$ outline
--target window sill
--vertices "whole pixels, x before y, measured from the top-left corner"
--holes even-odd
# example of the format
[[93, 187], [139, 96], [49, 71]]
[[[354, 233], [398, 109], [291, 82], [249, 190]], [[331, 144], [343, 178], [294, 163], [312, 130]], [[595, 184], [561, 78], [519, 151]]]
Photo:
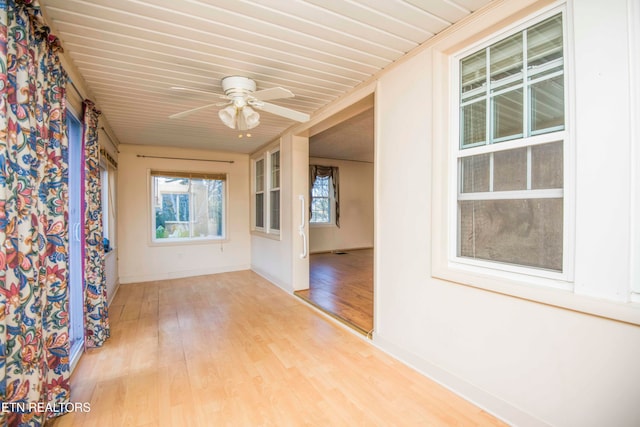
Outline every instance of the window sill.
[[170, 239], [169, 238], [165, 241], [150, 240], [149, 246], [154, 247], [184, 246], [187, 245], [197, 245], [218, 244], [229, 243], [230, 239], [226, 238], [222, 238], [218, 239], [212, 238], [190, 239], [188, 240]]
[[472, 272], [448, 266], [438, 268], [434, 264], [433, 277], [458, 284], [517, 298], [612, 320], [640, 326], [640, 302], [623, 302], [608, 300], [592, 296], [583, 295], [574, 293], [572, 283], [553, 280], [550, 284], [548, 279], [534, 278], [530, 280], [515, 280], [497, 275], [482, 274], [478, 272]]
[[281, 239], [281, 233], [277, 233], [273, 232], [269, 233], [262, 231], [256, 230], [252, 230], [250, 235], [265, 238], [272, 240], [280, 241]]
[[336, 227], [336, 224], [334, 223], [309, 223], [309, 227], [312, 228], [323, 228]]

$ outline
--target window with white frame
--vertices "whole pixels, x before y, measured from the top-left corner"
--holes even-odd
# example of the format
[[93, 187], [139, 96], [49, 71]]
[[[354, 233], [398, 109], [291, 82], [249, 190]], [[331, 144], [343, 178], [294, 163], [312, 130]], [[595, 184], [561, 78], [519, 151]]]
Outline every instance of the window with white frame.
[[457, 59], [459, 66], [459, 137], [456, 142], [455, 165], [457, 187], [456, 258], [463, 262], [491, 263], [492, 268], [514, 266], [560, 273], [564, 271], [565, 247], [564, 219], [565, 201], [564, 156], [567, 137], [565, 127], [565, 59], [563, 13], [557, 13], [469, 54], [460, 55]]
[[253, 160], [252, 177], [253, 215], [252, 230], [259, 232], [278, 236], [280, 232], [280, 194], [281, 174], [280, 151], [278, 147], [275, 147], [266, 151]]
[[213, 239], [225, 239], [225, 233], [226, 175], [222, 174], [190, 173], [184, 172], [151, 171], [152, 203], [152, 240], [156, 242]]

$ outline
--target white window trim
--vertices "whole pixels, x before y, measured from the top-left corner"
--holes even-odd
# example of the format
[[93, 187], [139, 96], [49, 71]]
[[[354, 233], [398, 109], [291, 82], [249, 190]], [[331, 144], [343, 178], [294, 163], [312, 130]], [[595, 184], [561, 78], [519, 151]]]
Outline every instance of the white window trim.
[[[449, 188], [456, 191], [449, 191], [448, 240], [448, 267], [479, 274], [493, 275], [497, 277], [542, 286], [546, 286], [563, 289], [572, 289], [573, 272], [572, 263], [574, 250], [571, 239], [573, 226], [569, 214], [573, 212], [573, 183], [565, 178], [563, 190], [551, 190], [515, 192], [511, 194], [499, 193], [487, 193], [485, 199], [519, 197], [526, 194], [527, 199], [537, 193], [541, 196], [563, 197], [563, 272], [558, 272], [485, 260], [473, 259], [457, 256], [457, 206], [460, 199], [458, 192], [458, 173], [457, 166], [460, 150], [452, 148], [454, 143], [458, 146], [460, 129], [459, 118], [460, 97], [459, 78], [459, 64], [461, 59], [525, 29], [558, 13], [563, 13], [565, 63], [569, 61], [567, 19], [566, 9], [562, 6], [553, 8], [516, 24], [499, 33], [494, 34], [482, 42], [450, 56], [449, 65], [452, 77], [450, 84], [451, 110], [450, 108], [451, 125], [449, 143], [452, 147], [448, 161]], [[563, 139], [565, 177], [575, 175], [570, 146], [572, 145], [570, 103], [565, 101], [565, 130], [501, 143], [497, 150], [511, 149]], [[464, 150], [464, 156], [496, 151], [496, 145], [468, 148]], [[567, 76], [571, 67], [565, 64], [565, 100], [569, 100], [569, 80]], [[473, 193], [462, 197], [477, 198], [482, 195]]]
[[[640, 48], [640, 29], [632, 24], [640, 21], [640, 4], [632, 1], [628, 3], [629, 11], [629, 26], [631, 33], [629, 47], [629, 56], [631, 60], [631, 75], [636, 75], [637, 79], [632, 79], [631, 82], [632, 93], [631, 98], [633, 103], [630, 110], [630, 117], [637, 117], [640, 112], [640, 55], [637, 53]], [[637, 221], [633, 221], [631, 231], [632, 238], [631, 239], [630, 255], [631, 259], [631, 279], [630, 300], [640, 304], [640, 226]], [[630, 133], [632, 139], [631, 150], [632, 166], [631, 164], [632, 181], [637, 183], [640, 178], [640, 150], [637, 145], [640, 144], [640, 123], [636, 120], [631, 120], [632, 126]], [[640, 186], [636, 185], [635, 190], [630, 196], [632, 203], [632, 213], [631, 218], [637, 218], [640, 213]]]
[[[449, 118], [445, 117], [438, 111], [434, 110], [434, 141], [442, 141], [442, 144], [434, 144], [434, 161], [432, 175], [434, 181], [433, 204], [434, 208], [433, 229], [432, 271], [433, 276], [471, 286], [516, 296], [538, 299], [532, 294], [555, 292], [559, 289], [573, 291], [574, 222], [575, 200], [575, 176], [574, 144], [572, 132], [573, 92], [572, 82], [573, 66], [571, 62], [570, 18], [565, 5], [557, 3], [512, 24], [474, 44], [456, 52], [434, 50], [434, 94], [447, 108]], [[534, 268], [461, 257], [457, 256], [458, 153], [459, 135], [459, 107], [460, 103], [459, 86], [459, 64], [461, 59], [511, 35], [523, 30], [559, 12], [563, 13], [564, 36], [565, 112], [565, 131], [533, 136], [525, 139], [500, 143], [500, 149], [510, 149], [549, 142], [560, 139], [564, 140], [564, 188], [560, 190], [544, 190], [540, 196], [560, 195], [564, 198], [563, 221], [563, 272], [557, 272]], [[465, 149], [465, 154], [480, 154], [490, 149], [494, 151], [495, 147], [480, 146]], [[513, 192], [513, 198], [519, 195]]]
[[[251, 216], [251, 224], [250, 226], [251, 234], [276, 240], [281, 240], [282, 218], [282, 182], [283, 160], [279, 142], [254, 155], [251, 158]], [[263, 206], [264, 210], [264, 228], [256, 227], [256, 203], [255, 199], [256, 191], [256, 174], [255, 163], [260, 160], [264, 160]], [[270, 227], [271, 223], [271, 204], [270, 196], [272, 190], [280, 190], [280, 207], [279, 211], [280, 219], [280, 229], [273, 229]], [[271, 154], [280, 152], [280, 163], [279, 172], [280, 186], [272, 188]]]
[[[452, 198], [456, 198], [458, 181], [450, 173], [453, 139], [457, 144], [458, 98], [457, 80], [452, 75], [457, 72], [458, 63], [450, 61], [452, 56], [462, 54], [457, 47], [464, 39], [459, 38], [437, 44], [432, 51], [434, 104], [441, 105], [443, 109], [434, 109], [432, 115], [433, 124], [431, 137], [433, 141], [432, 181], [431, 256], [431, 268], [433, 277], [444, 281], [531, 301], [632, 324], [640, 325], [640, 305], [592, 297], [573, 292], [575, 237], [575, 144], [573, 130], [575, 104], [573, 51], [572, 4], [560, 1], [545, 7], [505, 28], [504, 37], [519, 26], [526, 27], [535, 22], [564, 9], [564, 23], [566, 27], [565, 46], [565, 73], [568, 77], [564, 90], [570, 93], [565, 99], [565, 129], [569, 136], [565, 139], [564, 160], [565, 173], [564, 198], [570, 202], [565, 204], [565, 219], [564, 230], [569, 233], [569, 238], [565, 240], [565, 256], [569, 256], [569, 262], [565, 263], [567, 280], [533, 276], [526, 274], [481, 268], [466, 264], [451, 263], [449, 247], [451, 240], [450, 221], [456, 222], [455, 210], [451, 212]], [[476, 34], [486, 29], [486, 23], [478, 21], [472, 21], [466, 25], [467, 34]], [[474, 51], [500, 38], [499, 34], [495, 33], [474, 46]]]
[[[152, 169], [146, 169], [147, 179], [147, 208], [149, 223], [147, 227], [149, 231], [148, 238], [148, 246], [172, 246], [195, 245], [218, 243], [226, 243], [230, 241], [228, 234], [229, 187], [229, 173], [219, 173], [225, 176], [224, 195], [224, 206], [222, 214], [223, 230], [223, 236], [219, 237], [203, 237], [181, 238], [164, 238], [160, 240], [155, 238], [154, 219], [155, 215], [154, 210], [155, 207]], [[203, 170], [199, 171], [195, 170], [190, 171], [165, 169], [163, 167], [163, 171], [185, 173], [185, 174], [192, 173], [210, 174], [213, 172]]]

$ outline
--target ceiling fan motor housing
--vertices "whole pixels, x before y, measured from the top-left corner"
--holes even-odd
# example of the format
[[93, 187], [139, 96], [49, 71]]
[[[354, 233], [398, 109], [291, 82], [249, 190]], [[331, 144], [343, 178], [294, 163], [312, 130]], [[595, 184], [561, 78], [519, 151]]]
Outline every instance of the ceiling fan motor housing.
[[225, 95], [230, 96], [230, 97], [254, 93], [256, 89], [256, 83], [251, 79], [245, 77], [239, 76], [230, 76], [224, 77], [221, 81], [221, 85]]

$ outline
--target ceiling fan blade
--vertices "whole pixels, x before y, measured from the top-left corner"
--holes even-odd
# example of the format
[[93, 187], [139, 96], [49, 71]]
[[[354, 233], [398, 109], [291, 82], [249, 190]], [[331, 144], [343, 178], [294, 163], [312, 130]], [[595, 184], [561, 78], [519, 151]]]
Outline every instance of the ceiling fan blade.
[[265, 102], [259, 102], [257, 103], [251, 103], [252, 106], [261, 110], [277, 115], [293, 120], [300, 122], [307, 122], [311, 117], [307, 114], [273, 104]]
[[185, 92], [198, 93], [221, 98], [225, 99], [229, 99], [226, 95], [220, 94], [214, 92], [184, 87], [182, 87], [175, 86], [170, 88], [172, 91]]
[[198, 111], [216, 106], [219, 106], [220, 103], [212, 103], [214, 104], [209, 104], [199, 107], [185, 111], [171, 115], [169, 118], [170, 119], [182, 118], [192, 114]]
[[281, 87], [276, 87], [257, 91], [251, 94], [251, 96], [259, 100], [264, 101], [274, 99], [287, 98], [294, 97], [294, 93], [289, 90]]

